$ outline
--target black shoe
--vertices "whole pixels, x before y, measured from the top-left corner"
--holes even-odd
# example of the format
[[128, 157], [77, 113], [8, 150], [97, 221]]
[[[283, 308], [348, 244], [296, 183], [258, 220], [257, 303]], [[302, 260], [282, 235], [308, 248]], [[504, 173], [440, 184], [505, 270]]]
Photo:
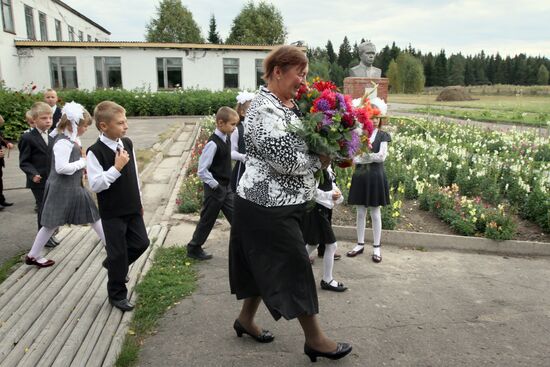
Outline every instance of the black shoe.
[[0, 206], [7, 207], [11, 206], [14, 204], [9, 202], [3, 201], [5, 202], [0, 202]]
[[2, 211], [5, 207], [1, 205], [0, 206], [0, 211]]
[[199, 246], [191, 246], [187, 245], [187, 256], [190, 258], [198, 260], [208, 260], [212, 258], [213, 257], [212, 255], [207, 253]]
[[58, 246], [59, 243], [54, 241], [54, 239], [53, 241], [51, 237], [46, 244], [45, 247], [53, 248], [57, 246]]
[[336, 360], [340, 359], [344, 357], [352, 351], [352, 346], [347, 343], [337, 343], [337, 349], [333, 352], [327, 353], [318, 351], [313, 349], [306, 344], [304, 344], [304, 353], [310, 358], [311, 362], [316, 362], [318, 357], [324, 357], [332, 360]]
[[117, 308], [124, 312], [133, 310], [135, 306], [131, 303], [125, 298], [126, 299], [118, 300], [109, 299], [110, 304]]
[[268, 343], [273, 341], [274, 340], [274, 336], [273, 335], [270, 331], [262, 329], [259, 335], [256, 336], [251, 334], [242, 326], [238, 320], [237, 318], [234, 323], [233, 327], [238, 337], [242, 337], [243, 334], [246, 334], [250, 336], [258, 342], [263, 343]]
[[337, 292], [343, 292], [348, 289], [347, 287], [342, 284], [344, 283], [337, 282], [337, 285], [335, 286], [331, 285], [332, 281], [332, 279], [330, 282], [326, 282], [323, 280], [321, 280], [320, 284], [321, 288], [325, 290], [329, 290]]

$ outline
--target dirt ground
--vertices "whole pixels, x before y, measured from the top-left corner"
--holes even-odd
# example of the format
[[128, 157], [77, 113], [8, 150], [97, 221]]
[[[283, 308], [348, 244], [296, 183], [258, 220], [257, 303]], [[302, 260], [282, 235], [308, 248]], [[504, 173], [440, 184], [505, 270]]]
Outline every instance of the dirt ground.
[[[405, 200], [401, 211], [402, 215], [395, 229], [399, 231], [424, 232], [433, 233], [455, 235], [457, 234], [445, 223], [438, 218], [434, 214], [419, 209], [417, 201], [411, 200]], [[541, 228], [534, 224], [516, 217], [517, 229], [515, 240], [545, 242], [550, 243], [550, 234], [546, 234], [542, 232]], [[356, 226], [356, 216], [354, 208], [346, 205], [339, 205], [334, 209], [333, 216], [333, 225]], [[370, 226], [369, 222], [366, 226]]]

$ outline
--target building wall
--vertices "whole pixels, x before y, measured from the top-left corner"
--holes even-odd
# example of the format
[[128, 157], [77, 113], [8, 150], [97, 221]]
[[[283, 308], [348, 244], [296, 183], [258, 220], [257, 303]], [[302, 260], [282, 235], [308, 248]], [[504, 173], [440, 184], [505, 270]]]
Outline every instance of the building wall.
[[256, 78], [255, 59], [265, 59], [268, 51], [228, 50], [161, 49], [125, 48], [69, 48], [25, 47], [20, 49], [20, 54], [26, 54], [19, 57], [18, 66], [18, 84], [33, 82], [42, 90], [51, 86], [50, 65], [49, 57], [62, 56], [76, 56], [78, 81], [78, 88], [90, 90], [96, 89], [94, 57], [121, 57], [121, 63], [122, 85], [124, 89], [131, 89], [142, 88], [156, 91], [158, 87], [156, 59], [164, 57], [182, 58], [183, 88], [197, 88], [213, 90], [220, 90], [224, 89], [223, 58], [234, 58], [239, 59], [239, 89], [256, 89]]
[[19, 89], [24, 86], [19, 79], [18, 70], [21, 58], [17, 57], [17, 50], [14, 45], [14, 40], [21, 40], [28, 39], [27, 32], [25, 14], [25, 4], [33, 9], [33, 16], [35, 33], [37, 41], [41, 39], [39, 19], [39, 12], [45, 13], [46, 17], [48, 40], [56, 41], [55, 22], [56, 19], [61, 21], [62, 41], [69, 41], [69, 36], [68, 25], [73, 26], [75, 31], [76, 41], [78, 41], [78, 32], [82, 31], [84, 35], [84, 40], [87, 40], [87, 34], [91, 36], [93, 40], [105, 41], [109, 40], [109, 34], [58, 4], [50, 0], [11, 0], [15, 34], [4, 31], [4, 26], [3, 21], [0, 30], [0, 79], [4, 80], [7, 86]]

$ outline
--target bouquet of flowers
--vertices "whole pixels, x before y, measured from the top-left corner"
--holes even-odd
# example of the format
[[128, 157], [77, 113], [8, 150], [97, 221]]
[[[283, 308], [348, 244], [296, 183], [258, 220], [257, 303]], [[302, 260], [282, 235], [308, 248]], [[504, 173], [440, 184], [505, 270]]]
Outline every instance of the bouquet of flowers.
[[368, 146], [369, 137], [373, 130], [371, 118], [373, 110], [368, 103], [354, 108], [351, 96], [340, 93], [335, 85], [329, 81], [323, 81], [316, 77], [311, 86], [306, 84], [298, 90], [295, 99], [303, 115], [301, 126], [292, 126], [291, 129], [305, 140], [312, 152], [329, 156], [341, 167], [347, 167], [351, 165], [354, 157], [365, 150], [365, 142]]

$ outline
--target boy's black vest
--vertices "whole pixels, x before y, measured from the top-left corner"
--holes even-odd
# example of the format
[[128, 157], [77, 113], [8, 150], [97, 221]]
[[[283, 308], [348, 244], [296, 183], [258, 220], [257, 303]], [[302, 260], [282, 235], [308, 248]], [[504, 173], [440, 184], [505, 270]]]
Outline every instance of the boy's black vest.
[[333, 182], [329, 174], [327, 169], [323, 169], [322, 172], [323, 178], [320, 182], [317, 188], [325, 192], [332, 191], [332, 186]]
[[242, 154], [246, 154], [246, 151], [244, 139], [244, 133], [243, 118], [241, 118], [241, 120], [239, 124], [238, 124], [236, 128], [237, 128], [239, 136], [238, 141], [237, 151]]
[[[131, 140], [127, 138], [122, 138], [125, 150], [128, 152], [130, 159], [121, 172], [121, 176], [111, 184], [109, 188], [101, 192], [97, 193], [99, 211], [102, 219], [108, 219], [133, 214], [139, 214], [142, 208], [135, 164], [133, 153], [133, 146]], [[115, 152], [98, 139], [96, 143], [89, 147], [88, 151], [92, 151], [105, 172], [114, 165], [115, 159]]]
[[231, 176], [231, 146], [228, 138], [225, 142], [220, 137], [213, 133], [208, 140], [209, 142], [211, 141], [215, 143], [217, 148], [216, 152], [209, 170], [213, 176], [220, 185], [225, 186], [229, 185]]

